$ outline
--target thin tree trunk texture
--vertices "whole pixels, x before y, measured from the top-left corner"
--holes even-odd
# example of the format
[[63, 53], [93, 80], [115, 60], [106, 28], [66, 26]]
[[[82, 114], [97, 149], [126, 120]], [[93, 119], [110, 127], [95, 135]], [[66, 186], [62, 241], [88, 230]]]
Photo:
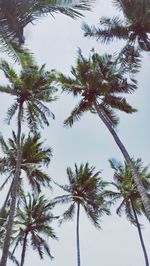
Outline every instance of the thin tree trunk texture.
[[21, 261], [20, 266], [23, 266], [24, 264], [25, 257], [26, 247], [27, 242], [28, 230], [25, 234], [24, 238], [22, 251], [21, 256]]
[[79, 221], [80, 207], [80, 203], [78, 203], [77, 208], [77, 223], [76, 230], [77, 244], [77, 265], [80, 266], [80, 247], [79, 232]]
[[11, 238], [15, 212], [17, 199], [19, 191], [19, 180], [21, 168], [21, 149], [20, 145], [21, 127], [21, 117], [22, 109], [22, 105], [21, 102], [19, 106], [18, 117], [18, 124], [17, 143], [17, 157], [16, 168], [14, 176], [14, 180], [12, 189], [11, 194], [11, 201], [9, 215], [7, 224], [6, 229], [6, 234], [5, 236], [1, 259], [0, 266], [6, 266], [8, 255]]
[[144, 187], [138, 175], [136, 170], [128, 153], [126, 149], [119, 138], [112, 126], [110, 121], [106, 114], [101, 110], [97, 102], [95, 101], [94, 105], [99, 117], [101, 117], [100, 118], [106, 126], [110, 132], [115, 141], [122, 153], [126, 161], [131, 172], [135, 183], [137, 187], [139, 193], [141, 197], [145, 210], [147, 217], [150, 223], [150, 201], [148, 197]]
[[145, 265], [148, 266], [149, 266], [149, 262], [148, 257], [146, 250], [146, 249], [143, 238], [141, 229], [138, 219], [136, 211], [133, 204], [132, 199], [131, 201], [130, 199], [132, 208], [134, 215], [138, 231], [140, 240], [144, 255], [145, 261]]

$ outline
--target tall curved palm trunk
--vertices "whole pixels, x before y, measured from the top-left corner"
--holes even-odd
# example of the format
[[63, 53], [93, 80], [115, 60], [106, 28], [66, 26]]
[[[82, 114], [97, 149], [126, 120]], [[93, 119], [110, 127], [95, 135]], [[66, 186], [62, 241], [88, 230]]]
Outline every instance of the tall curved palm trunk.
[[81, 265], [80, 262], [80, 247], [79, 232], [79, 222], [80, 208], [80, 203], [78, 203], [77, 208], [77, 225], [76, 230], [77, 244], [77, 265], [80, 266]]
[[142, 183], [138, 175], [130, 157], [126, 149], [119, 138], [112, 126], [109, 119], [104, 111], [100, 109], [100, 108], [96, 100], [94, 101], [94, 105], [98, 115], [103, 122], [106, 126], [111, 134], [115, 141], [122, 153], [126, 161], [131, 172], [135, 183], [137, 187], [139, 193], [141, 197], [141, 199], [145, 209], [146, 215], [150, 223], [150, 201], [146, 193]]
[[140, 240], [144, 255], [145, 261], [145, 265], [148, 266], [149, 266], [149, 262], [148, 257], [145, 246], [141, 230], [137, 215], [136, 211], [133, 204], [132, 200], [130, 200], [131, 204], [135, 219], [139, 235]]
[[6, 230], [6, 234], [5, 236], [1, 259], [0, 266], [6, 266], [9, 250], [10, 243], [14, 218], [15, 211], [16, 205], [19, 189], [19, 181], [21, 166], [21, 147], [20, 143], [21, 129], [21, 115], [22, 111], [23, 103], [20, 103], [19, 107], [18, 116], [18, 124], [17, 143], [17, 153], [16, 164], [16, 168], [14, 177], [13, 186], [11, 192], [11, 201], [9, 215]]

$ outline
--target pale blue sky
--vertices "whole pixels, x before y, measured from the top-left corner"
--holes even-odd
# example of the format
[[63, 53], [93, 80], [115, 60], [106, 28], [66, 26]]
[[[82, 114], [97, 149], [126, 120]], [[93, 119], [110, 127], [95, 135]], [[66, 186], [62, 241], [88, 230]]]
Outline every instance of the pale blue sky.
[[[96, 166], [97, 170], [103, 169], [102, 176], [108, 180], [112, 180], [112, 172], [109, 166], [108, 159], [113, 157], [122, 161], [123, 159], [121, 154], [109, 133], [98, 117], [90, 114], [86, 114], [79, 123], [74, 124], [73, 128], [67, 129], [63, 127], [63, 121], [75, 105], [75, 101], [72, 97], [62, 94], [59, 100], [51, 106], [51, 110], [56, 114], [56, 120], [51, 122], [49, 128], [45, 128], [42, 133], [43, 138], [47, 139], [46, 143], [52, 147], [54, 156], [48, 172], [56, 181], [63, 184], [67, 182], [65, 170], [67, 166], [73, 166], [75, 162], [79, 164], [89, 161], [90, 164]], [[49, 17], [42, 19], [33, 26], [26, 27], [26, 44], [34, 52], [36, 61], [40, 64], [46, 63], [47, 69], [51, 69], [55, 68], [65, 73], [69, 74], [70, 66], [75, 62], [78, 46], [82, 49], [84, 54], [87, 55], [93, 46], [100, 53], [113, 52], [120, 48], [120, 43], [111, 44], [107, 47], [93, 40], [89, 40], [83, 37], [83, 33], [81, 29], [82, 19], [74, 21], [62, 15], [56, 15], [55, 18]], [[137, 229], [128, 222], [125, 217], [119, 218], [113, 210], [113, 215], [103, 219], [102, 226], [103, 230], [97, 231], [82, 213], [81, 218], [81, 266], [87, 266], [144, 266], [144, 260], [137, 233]], [[133, 115], [120, 114], [120, 124], [117, 131], [127, 148], [130, 154], [142, 158], [146, 165], [149, 163], [150, 153], [150, 128], [149, 119], [150, 107], [149, 103], [150, 93], [149, 84], [150, 80], [149, 75], [149, 56], [144, 54], [142, 70], [138, 75], [139, 89], [134, 95], [130, 95], [128, 99], [135, 107], [139, 109], [139, 112]], [[56, 266], [76, 266], [76, 261], [75, 222], [63, 224], [61, 228], [55, 227], [59, 238], [59, 242], [49, 241], [55, 259], [51, 262], [47, 257], [44, 261], [40, 261], [33, 251], [28, 250], [25, 265], [47, 266], [51, 265]], [[94, 5], [93, 12], [85, 12], [86, 17], [82, 20], [92, 24], [97, 23], [101, 15], [113, 16], [114, 11], [110, 0], [97, 0]], [[8, 131], [8, 126], [4, 125], [3, 121], [8, 103], [8, 98], [3, 97], [3, 101], [0, 109], [1, 115], [0, 121], [1, 125], [1, 133], [8, 136], [12, 127], [15, 123], [12, 124]], [[148, 253], [150, 254], [150, 240], [149, 225], [144, 217], [142, 221], [144, 225], [143, 233]], [[46, 191], [46, 194], [50, 197], [54, 196], [50, 192]], [[61, 214], [61, 207], [56, 211]], [[8, 266], [13, 265], [9, 261]], [[62, 193], [58, 189], [57, 193]]]

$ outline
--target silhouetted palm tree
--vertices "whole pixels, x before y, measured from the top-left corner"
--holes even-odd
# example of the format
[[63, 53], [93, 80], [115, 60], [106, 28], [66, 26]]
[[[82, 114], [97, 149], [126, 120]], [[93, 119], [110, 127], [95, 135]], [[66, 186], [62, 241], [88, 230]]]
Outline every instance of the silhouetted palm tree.
[[21, 206], [19, 203], [19, 207], [17, 210], [14, 225], [14, 234], [12, 238], [13, 243], [14, 247], [11, 253], [13, 256], [19, 244], [22, 248], [20, 266], [23, 266], [24, 264], [27, 246], [30, 244], [34, 251], [37, 251], [42, 260], [45, 252], [52, 260], [53, 257], [50, 250], [48, 242], [50, 238], [57, 239], [56, 235], [53, 229], [49, 224], [58, 217], [54, 217], [51, 211], [54, 206], [54, 204], [50, 201], [45, 198], [43, 194], [42, 196], [28, 194], [27, 196], [22, 195]]
[[[113, 184], [117, 190], [116, 192], [108, 192], [108, 196], [109, 195], [111, 199], [117, 200], [121, 199], [121, 203], [117, 209], [117, 214], [120, 215], [124, 212], [125, 212], [127, 219], [133, 224], [137, 227], [139, 235], [140, 241], [142, 247], [145, 260], [145, 266], [149, 266], [149, 264], [148, 257], [143, 238], [141, 228], [141, 226], [138, 219], [138, 215], [142, 215], [143, 213], [145, 214], [144, 206], [143, 206], [140, 195], [133, 180], [132, 175], [127, 164], [123, 165], [120, 163], [110, 159], [110, 163], [113, 170], [114, 168], [114, 180]], [[150, 173], [148, 173], [148, 167], [143, 167], [143, 165], [141, 159], [138, 159], [133, 161], [135, 167], [136, 167], [138, 174], [147, 193], [150, 191]]]
[[67, 174], [69, 185], [60, 185], [58, 186], [68, 193], [62, 196], [59, 196], [54, 199], [54, 202], [61, 203], [71, 203], [67, 211], [65, 211], [60, 222], [72, 219], [75, 213], [75, 209], [77, 208], [76, 219], [76, 226], [77, 248], [77, 265], [79, 266], [81, 265], [80, 258], [80, 250], [79, 231], [79, 227], [80, 209], [82, 206], [86, 214], [95, 227], [100, 228], [99, 221], [101, 215], [105, 214], [109, 214], [108, 206], [102, 195], [102, 193], [107, 183], [103, 181], [100, 177], [100, 172], [94, 173], [95, 167], [91, 166], [91, 168], [87, 162], [85, 165], [81, 164], [79, 168], [75, 163], [75, 169], [74, 173], [70, 167], [67, 168]]
[[[22, 153], [21, 160], [21, 166], [20, 183], [19, 190], [24, 190], [24, 177], [27, 179], [31, 187], [34, 191], [41, 192], [41, 186], [50, 186], [50, 182], [51, 180], [49, 176], [44, 171], [42, 166], [49, 166], [51, 155], [52, 157], [52, 152], [50, 148], [43, 148], [43, 142], [41, 141], [41, 137], [39, 133], [33, 135], [29, 134], [27, 138], [22, 133], [21, 140], [21, 149]], [[5, 207], [7, 202], [10, 197], [16, 165], [17, 148], [16, 145], [16, 136], [13, 131], [13, 137], [8, 139], [7, 143], [1, 135], [0, 140], [0, 146], [4, 155], [0, 159], [0, 171], [1, 175], [5, 175], [5, 180], [0, 187], [0, 191], [5, 187], [11, 179], [11, 184], [7, 195], [1, 210]]]

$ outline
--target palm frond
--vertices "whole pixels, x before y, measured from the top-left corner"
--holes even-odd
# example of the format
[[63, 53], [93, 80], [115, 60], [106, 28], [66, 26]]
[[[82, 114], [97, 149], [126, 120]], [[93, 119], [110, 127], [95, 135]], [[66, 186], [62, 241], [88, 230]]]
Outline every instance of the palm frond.
[[126, 99], [124, 97], [120, 97], [113, 95], [110, 95], [106, 96], [104, 100], [104, 105], [106, 101], [106, 105], [108, 102], [110, 107], [111, 105], [111, 107], [127, 113], [132, 113], [137, 111], [137, 110], [127, 103]]
[[118, 39], [122, 39], [127, 40], [128, 36], [128, 30], [123, 21], [117, 16], [110, 18], [112, 19], [104, 17], [100, 19], [100, 26], [98, 27], [93, 26], [89, 27], [87, 24], [83, 24], [84, 36], [93, 37], [97, 39], [95, 40], [100, 40], [101, 42], [108, 43], [114, 40], [114, 38]]
[[75, 123], [73, 122], [79, 121], [84, 112], [85, 112], [89, 111], [89, 106], [88, 102], [86, 102], [83, 100], [82, 99], [76, 107], [75, 107], [71, 113], [71, 115], [64, 121], [64, 125], [66, 126], [70, 126], [70, 127]]
[[10, 122], [12, 118], [16, 112], [18, 108], [18, 104], [16, 101], [15, 103], [11, 105], [11, 108], [10, 106], [7, 112], [7, 118], [5, 119], [8, 124], [10, 124]]
[[40, 102], [36, 100], [32, 101], [31, 100], [32, 107], [28, 102], [28, 107], [29, 111], [27, 115], [29, 116], [27, 117], [29, 126], [33, 132], [36, 132], [36, 130], [38, 127], [38, 125], [43, 128], [43, 123], [48, 126], [49, 126], [49, 122], [47, 118], [47, 116], [52, 116], [53, 120], [54, 119], [54, 115], [45, 105]]
[[19, 266], [20, 265], [18, 261], [14, 255], [11, 255], [13, 254], [9, 251], [8, 255], [10, 260], [16, 265]]
[[119, 206], [116, 211], [116, 212], [120, 217], [123, 211], [124, 209], [125, 211], [126, 199], [124, 199]]
[[67, 192], [71, 192], [71, 188], [70, 185], [61, 185], [57, 183], [57, 182], [53, 180], [54, 184], [61, 188], [62, 189]]
[[0, 191], [3, 190], [3, 189], [10, 179], [12, 177], [9, 175], [5, 180], [1, 186], [0, 187]]
[[[109, 198], [112, 203], [114, 203], [119, 199], [122, 197], [120, 192], [111, 191], [109, 190], [105, 190], [103, 194], [104, 197]], [[112, 182], [112, 186], [113, 185], [117, 188], [119, 187], [117, 186], [116, 185], [116, 184]]]
[[6, 86], [0, 86], [0, 92], [10, 94], [10, 95], [13, 94], [11, 87], [8, 85]]
[[131, 206], [130, 202], [128, 201], [125, 206], [125, 211], [127, 219], [133, 224], [136, 225], [135, 217], [134, 216]]
[[0, 142], [1, 148], [4, 154], [5, 152], [7, 154], [9, 150], [9, 148], [2, 135], [0, 135]]
[[[72, 184], [74, 181], [74, 174], [71, 168], [69, 167], [67, 167], [67, 171], [66, 169], [68, 179], [70, 184]], [[75, 167], [76, 169], [76, 164]]]
[[68, 195], [61, 195], [63, 196], [58, 196], [53, 199], [53, 202], [59, 204], [57, 203], [67, 204], [65, 203], [70, 203], [72, 200], [72, 196]]
[[[120, 63], [121, 64], [121, 68], [123, 68], [125, 72], [133, 74], [135, 74], [140, 71], [141, 65], [141, 54], [139, 49], [134, 47], [134, 46], [128, 43], [123, 47], [123, 48], [119, 54], [118, 55], [118, 59], [117, 59]], [[135, 85], [137, 82], [135, 79], [134, 81]]]
[[26, 111], [26, 116], [27, 122], [30, 127], [31, 131], [32, 132], [36, 133], [38, 130], [38, 121], [41, 125], [41, 121], [38, 119], [37, 119], [35, 110], [36, 109], [32, 108], [32, 103], [28, 102], [28, 106], [26, 107], [28, 107]]
[[52, 256], [52, 255], [49, 247], [45, 240], [43, 238], [43, 243], [42, 244], [44, 248], [44, 250], [46, 253], [50, 258], [51, 259], [55, 258]]
[[[60, 84], [63, 91], [64, 92], [68, 93], [72, 93], [75, 97], [76, 96], [80, 95], [83, 89], [84, 89], [83, 85], [78, 82], [76, 82], [78, 81], [69, 77], [67, 77], [61, 73], [58, 73], [57, 76], [57, 80], [59, 84]], [[71, 71], [73, 75], [75, 74], [74, 71], [73, 67]]]
[[43, 259], [43, 252], [40, 239], [39, 238], [33, 231], [32, 233], [31, 244], [34, 250], [38, 250], [37, 251], [41, 259]]
[[10, 83], [15, 84], [16, 80], [17, 80], [19, 79], [16, 72], [14, 70], [7, 62], [6, 60], [2, 59], [0, 61], [0, 69], [2, 70], [6, 77], [10, 82]]
[[75, 203], [72, 203], [68, 209], [63, 213], [62, 217], [59, 221], [60, 226], [62, 223], [62, 222], [72, 220], [73, 218], [73, 216], [75, 212]]
[[100, 215], [99, 215], [98, 211], [93, 210], [93, 209], [88, 206], [84, 205], [85, 212], [88, 217], [93, 224], [97, 229], [100, 229], [101, 228], [99, 224], [100, 221], [99, 220]]
[[22, 143], [22, 156], [23, 160], [22, 161], [22, 165], [30, 165], [37, 164], [41, 165], [42, 164], [47, 167], [48, 167], [49, 164], [52, 156], [52, 149], [50, 148], [43, 147], [43, 141], [41, 140], [41, 136], [38, 132], [38, 134], [33, 135], [33, 137], [30, 133], [26, 139], [25, 137]]
[[37, 190], [40, 194], [41, 189], [41, 185], [45, 187], [47, 187], [51, 188], [51, 187], [50, 183], [51, 179], [42, 169], [32, 168], [31, 166], [31, 170], [27, 169], [27, 168], [25, 169], [27, 174], [28, 174], [27, 176], [28, 180], [31, 185], [33, 189], [36, 189], [37, 186]]
[[[74, 19], [83, 16], [83, 14], [77, 10], [85, 11], [83, 10], [90, 10], [91, 2], [87, 0], [82, 0], [76, 3], [74, 1], [70, 0], [52, 0], [54, 1], [48, 0], [46, 1], [40, 0], [36, 7], [35, 5], [34, 8], [35, 12], [34, 17], [35, 18], [44, 15], [46, 15], [56, 13], [60, 13], [68, 16]], [[40, 5], [40, 10], [39, 7], [39, 3]]]

